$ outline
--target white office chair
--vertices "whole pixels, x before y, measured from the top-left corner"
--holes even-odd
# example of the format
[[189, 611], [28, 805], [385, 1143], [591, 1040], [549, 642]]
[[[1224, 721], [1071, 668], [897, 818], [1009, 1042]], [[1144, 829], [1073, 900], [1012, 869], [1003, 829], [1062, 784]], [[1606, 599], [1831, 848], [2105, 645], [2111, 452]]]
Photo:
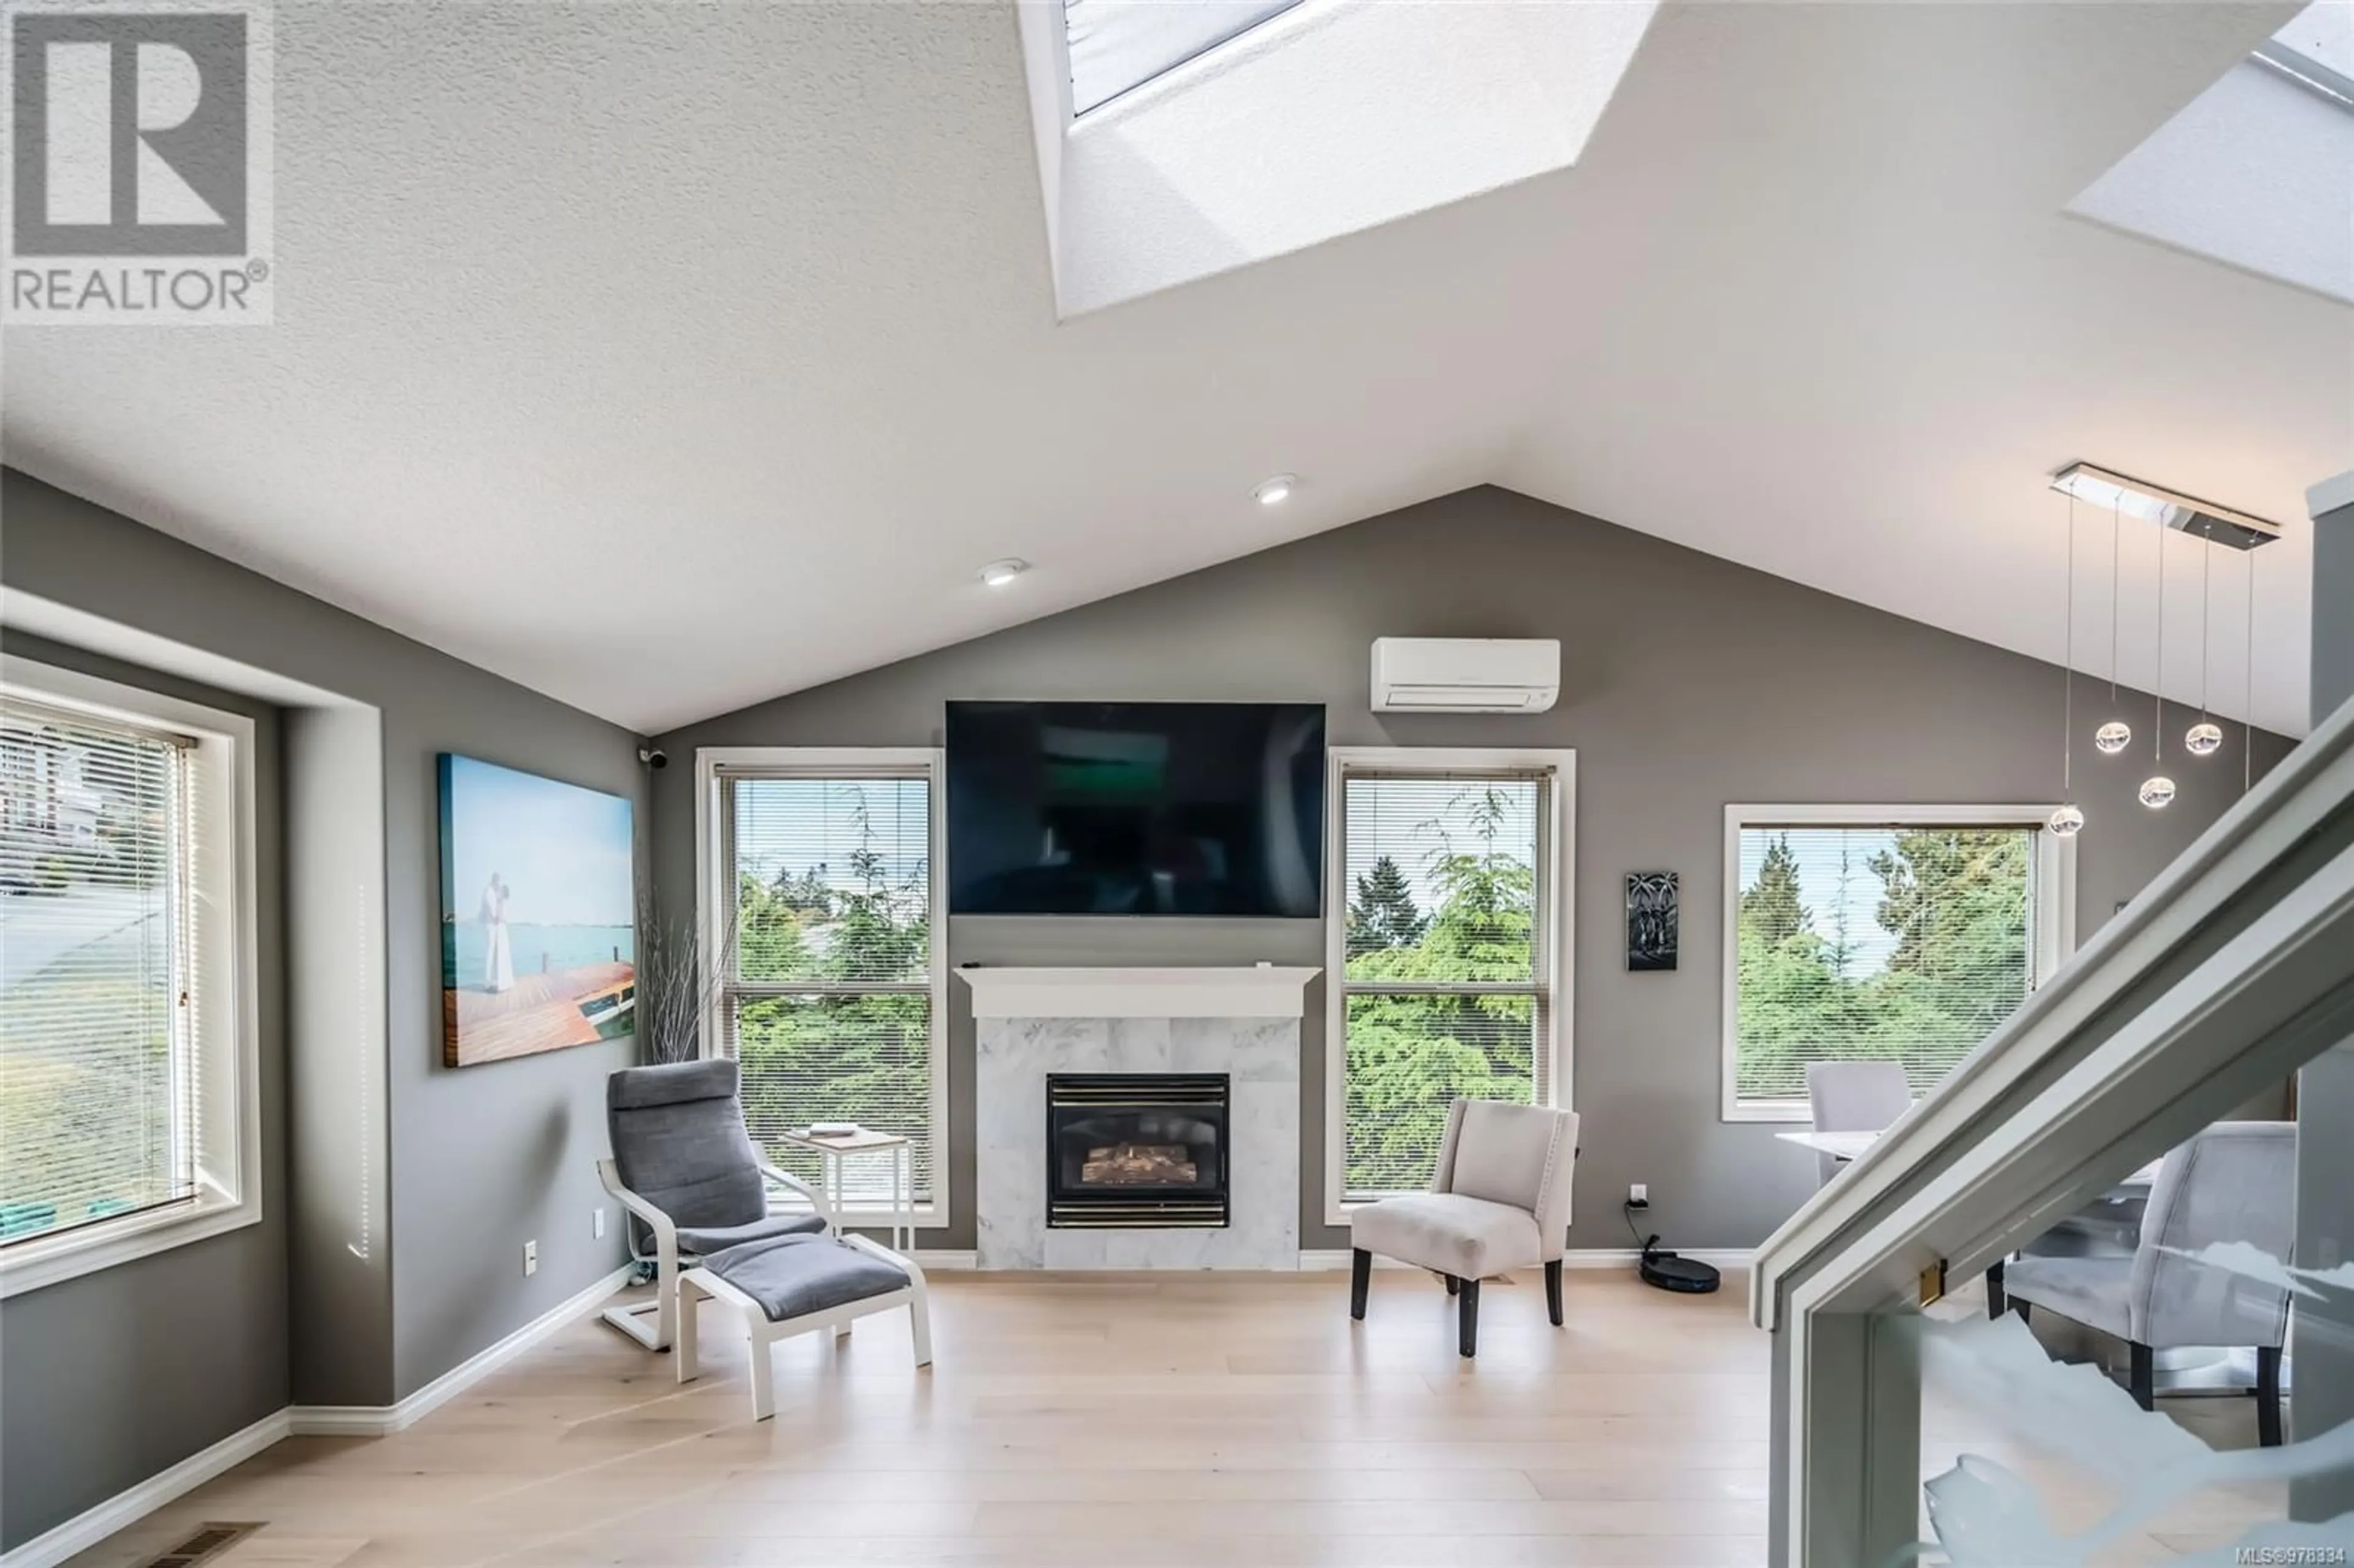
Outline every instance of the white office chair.
[[[1882, 1132], [1911, 1107], [1912, 1093], [1903, 1066], [1887, 1061], [1816, 1062], [1806, 1068], [1813, 1129], [1819, 1132]], [[1838, 1174], [1842, 1162], [1829, 1153], [1819, 1153], [1819, 1184], [1826, 1185]]]

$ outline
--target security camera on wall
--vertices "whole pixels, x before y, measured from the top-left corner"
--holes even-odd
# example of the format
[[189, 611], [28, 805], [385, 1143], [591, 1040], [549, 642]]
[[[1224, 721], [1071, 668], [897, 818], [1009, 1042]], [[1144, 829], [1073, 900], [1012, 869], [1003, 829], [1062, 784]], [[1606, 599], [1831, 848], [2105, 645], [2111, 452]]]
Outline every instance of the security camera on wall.
[[665, 752], [659, 748], [640, 748], [637, 755], [642, 765], [658, 770], [666, 768], [668, 759]]

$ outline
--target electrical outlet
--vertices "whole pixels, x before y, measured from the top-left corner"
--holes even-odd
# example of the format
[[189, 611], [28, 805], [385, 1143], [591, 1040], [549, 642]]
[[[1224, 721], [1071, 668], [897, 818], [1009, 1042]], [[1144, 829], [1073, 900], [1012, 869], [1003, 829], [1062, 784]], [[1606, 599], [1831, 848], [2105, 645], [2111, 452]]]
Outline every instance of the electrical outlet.
[[523, 1254], [523, 1272], [526, 1277], [535, 1274], [537, 1265], [536, 1245], [535, 1239], [527, 1241], [524, 1244]]
[[600, 1205], [593, 1208], [592, 1234], [595, 1239], [605, 1238], [607, 1226], [607, 1211]]
[[1648, 1206], [1648, 1186], [1643, 1183], [1632, 1183], [1629, 1189], [1628, 1205], [1639, 1207]]

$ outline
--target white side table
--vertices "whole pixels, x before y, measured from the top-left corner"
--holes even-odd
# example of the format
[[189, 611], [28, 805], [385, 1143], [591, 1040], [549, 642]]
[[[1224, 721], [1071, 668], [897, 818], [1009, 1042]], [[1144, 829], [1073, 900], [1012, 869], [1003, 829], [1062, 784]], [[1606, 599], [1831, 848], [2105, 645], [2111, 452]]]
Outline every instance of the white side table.
[[912, 1192], [912, 1148], [907, 1137], [863, 1128], [851, 1135], [819, 1137], [805, 1129], [785, 1130], [779, 1135], [787, 1144], [815, 1151], [820, 1157], [820, 1190], [838, 1216], [844, 1206], [843, 1168], [849, 1156], [888, 1155], [892, 1171], [890, 1217], [891, 1245], [896, 1251], [912, 1253], [915, 1213]]

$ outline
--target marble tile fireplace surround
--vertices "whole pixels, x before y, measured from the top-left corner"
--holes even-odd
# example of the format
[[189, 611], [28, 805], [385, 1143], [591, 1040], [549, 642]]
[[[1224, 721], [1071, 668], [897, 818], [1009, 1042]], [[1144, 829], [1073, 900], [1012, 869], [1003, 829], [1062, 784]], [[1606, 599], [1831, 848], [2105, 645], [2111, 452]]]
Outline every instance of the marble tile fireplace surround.
[[[976, 1022], [977, 1265], [983, 1269], [1289, 1269], [1298, 1267], [1300, 1134], [1299, 1035], [1305, 988], [1318, 969], [1258, 966], [1248, 968], [976, 968], [956, 971], [970, 989]], [[1224, 1077], [1227, 1216], [1224, 1225], [1168, 1224], [1131, 1227], [1049, 1222], [1048, 1077], [1129, 1074]], [[1121, 1150], [1115, 1158], [1144, 1158], [1138, 1150]]]

